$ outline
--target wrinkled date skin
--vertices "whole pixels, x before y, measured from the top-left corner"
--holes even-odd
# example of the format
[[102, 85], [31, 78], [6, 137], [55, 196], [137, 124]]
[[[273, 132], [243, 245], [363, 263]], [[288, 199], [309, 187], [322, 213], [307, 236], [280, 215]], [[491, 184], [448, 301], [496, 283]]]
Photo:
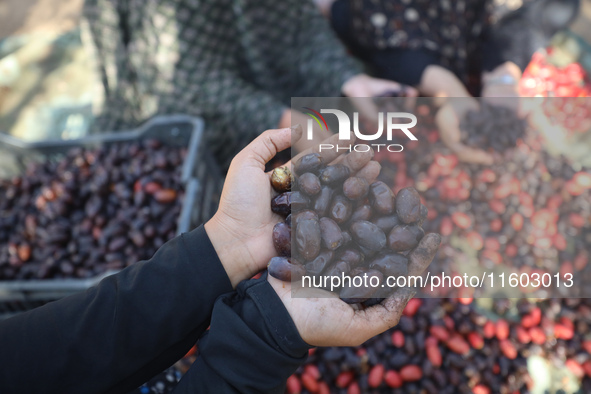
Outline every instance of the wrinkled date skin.
[[326, 216], [331, 203], [334, 191], [331, 187], [327, 186], [322, 186], [320, 193], [316, 196], [313, 207], [314, 211], [320, 216]]
[[356, 201], [361, 200], [367, 197], [369, 190], [369, 185], [367, 181], [363, 178], [355, 177], [351, 177], [346, 180], [343, 186], [343, 192], [346, 197], [352, 201]]
[[384, 275], [396, 277], [401, 276], [406, 276], [408, 273], [408, 258], [402, 254], [394, 253], [390, 253], [386, 254], [381, 254], [374, 258], [369, 265], [369, 268], [381, 271]]
[[395, 208], [395, 199], [394, 194], [390, 188], [384, 183], [380, 181], [374, 183], [370, 186], [369, 195], [369, 199], [370, 203], [377, 213], [383, 215], [389, 215], [393, 213]]
[[294, 233], [298, 223], [303, 220], [317, 220], [319, 219], [317, 214], [313, 211], [309, 210], [303, 210], [293, 214], [292, 226], [292, 230]]
[[359, 221], [353, 223], [350, 228], [351, 234], [355, 242], [361, 246], [371, 251], [376, 252], [384, 248], [386, 244], [386, 236], [375, 224], [365, 221]]
[[413, 188], [405, 188], [400, 190], [396, 197], [396, 212], [400, 220], [404, 223], [408, 224], [413, 223], [419, 220], [421, 215], [421, 204], [420, 197], [417, 191]]
[[379, 227], [384, 233], [388, 233], [391, 229], [400, 224], [400, 220], [399, 220], [397, 215], [391, 215], [387, 216], [381, 216], [376, 218], [372, 220], [372, 224], [373, 223]]
[[323, 165], [323, 161], [321, 155], [318, 153], [313, 153], [304, 156], [298, 160], [294, 167], [296, 174], [300, 175], [309, 172], [316, 173], [320, 170]]
[[348, 167], [342, 164], [336, 164], [327, 167], [320, 171], [320, 181], [324, 184], [329, 185], [333, 185], [342, 182], [349, 177], [350, 171]]
[[310, 275], [320, 275], [326, 268], [333, 258], [334, 254], [332, 251], [328, 250], [329, 251], [324, 251], [319, 254], [315, 259], [305, 265], [306, 273]]
[[424, 234], [423, 230], [420, 227], [412, 225], [406, 225], [402, 226], [398, 226], [394, 227], [388, 236], [388, 244], [390, 248], [394, 251], [401, 252], [409, 250], [417, 246], [421, 239], [423, 238]]
[[287, 217], [291, 212], [291, 192], [285, 192], [278, 195], [273, 198], [271, 202], [271, 208], [272, 212], [282, 216]]
[[273, 229], [273, 240], [274, 246], [277, 252], [280, 256], [291, 257], [291, 228], [285, 222], [280, 222], [275, 225]]
[[322, 242], [323, 246], [327, 249], [332, 251], [338, 249], [343, 243], [343, 235], [341, 229], [338, 224], [329, 218], [324, 217], [320, 219], [319, 223], [321, 232]]
[[371, 218], [373, 213], [371, 207], [367, 203], [356, 208], [353, 212], [350, 219], [349, 218], [350, 223], [357, 221], [370, 221]]
[[[343, 286], [339, 294], [340, 298], [345, 302], [351, 304], [360, 303], [373, 296], [381, 285], [383, 281], [383, 274], [379, 271], [372, 269], [360, 272], [351, 278], [352, 284], [351, 286]], [[359, 279], [355, 280], [363, 284], [360, 286], [354, 286], [354, 280], [356, 276], [364, 281], [362, 283]], [[378, 284], [375, 287], [370, 284]]]
[[318, 220], [310, 219], [305, 220], [299, 220], [297, 224], [295, 236], [295, 243], [299, 255], [303, 257], [306, 261], [310, 261], [317, 257], [320, 252], [321, 246], [321, 232], [319, 222]]
[[310, 204], [310, 200], [309, 197], [298, 191], [292, 191], [290, 200], [291, 206], [291, 211], [296, 212], [307, 209]]
[[311, 173], [304, 173], [299, 177], [297, 182], [299, 190], [309, 196], [313, 196], [317, 194], [321, 191], [321, 185], [320, 181], [317, 176]]
[[292, 176], [291, 172], [288, 167], [278, 167], [273, 170], [271, 177], [272, 186], [277, 192], [281, 193], [286, 192], [291, 190], [292, 184]]
[[268, 273], [275, 278], [285, 282], [295, 281], [299, 280], [305, 273], [305, 268], [300, 264], [294, 260], [284, 257], [273, 257], [268, 266]]
[[353, 207], [351, 201], [345, 197], [341, 195], [337, 195], [333, 200], [332, 204], [331, 204], [329, 213], [331, 218], [337, 223], [340, 224], [344, 223], [349, 220], [352, 214]]
[[332, 277], [333, 276], [342, 277], [343, 274], [347, 275], [350, 271], [351, 269], [350, 264], [344, 261], [337, 261], [325, 271], [324, 275]]
[[338, 256], [338, 260], [348, 262], [352, 268], [358, 265], [364, 260], [363, 256], [358, 250], [349, 248], [341, 252]]

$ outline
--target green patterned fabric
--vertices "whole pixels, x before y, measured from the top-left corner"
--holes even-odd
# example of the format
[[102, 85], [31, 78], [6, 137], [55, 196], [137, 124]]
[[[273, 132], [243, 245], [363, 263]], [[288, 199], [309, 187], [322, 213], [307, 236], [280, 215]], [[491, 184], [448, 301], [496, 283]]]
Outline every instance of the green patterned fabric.
[[157, 114], [185, 113], [205, 118], [209, 145], [223, 165], [227, 165], [233, 155], [263, 130], [277, 127], [283, 110], [289, 106], [291, 96], [339, 96], [342, 84], [360, 71], [355, 61], [346, 54], [345, 50], [310, 0], [87, 0], [84, 9], [94, 43], [106, 96], [104, 111], [95, 121], [94, 128], [98, 130], [122, 130], [131, 128]]

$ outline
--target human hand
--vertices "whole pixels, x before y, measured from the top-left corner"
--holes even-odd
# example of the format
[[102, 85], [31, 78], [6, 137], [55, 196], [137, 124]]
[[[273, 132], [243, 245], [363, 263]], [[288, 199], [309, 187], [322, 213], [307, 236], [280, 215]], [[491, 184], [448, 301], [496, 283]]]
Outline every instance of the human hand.
[[404, 95], [408, 97], [414, 97], [418, 94], [417, 90], [411, 87], [402, 85], [396, 82], [388, 80], [375, 78], [369, 76], [365, 74], [358, 74], [349, 79], [343, 84], [342, 89], [343, 94], [348, 97], [379, 97], [390, 92], [404, 92]]
[[[298, 127], [266, 131], [245, 148], [232, 160], [225, 182], [218, 210], [212, 219], [205, 224], [205, 229], [234, 288], [241, 281], [249, 278], [266, 267], [270, 259], [276, 255], [272, 239], [273, 226], [284, 219], [270, 211], [271, 201], [275, 194], [270, 183], [271, 173], [265, 173], [265, 164], [279, 152], [290, 147], [292, 143], [299, 140], [302, 135], [302, 127]], [[354, 152], [348, 155], [337, 157], [333, 153], [323, 152], [328, 163], [337, 159], [373, 183], [381, 168], [377, 162], [371, 161], [374, 152]], [[325, 142], [338, 145], [338, 133]], [[314, 151], [310, 149], [305, 154]]]
[[470, 111], [479, 109], [479, 105], [477, 101], [471, 98], [462, 98], [455, 100], [446, 102], [439, 110], [435, 116], [435, 121], [438, 127], [442, 141], [455, 153], [460, 161], [471, 163], [489, 165], [493, 164], [493, 156], [483, 150], [469, 147], [463, 144], [461, 141], [460, 120]]
[[[300, 335], [305, 342], [313, 346], [356, 346], [396, 325], [406, 304], [413, 297], [414, 293], [410, 288], [400, 288], [390, 297], [379, 304], [363, 309], [357, 309], [341, 300], [338, 295], [321, 289], [297, 288], [292, 287], [292, 283], [281, 281], [268, 275], [268, 280], [279, 296], [293, 320]], [[441, 241], [440, 234], [427, 234], [420, 243], [409, 255], [409, 275], [421, 275], [431, 262], [435, 255]]]

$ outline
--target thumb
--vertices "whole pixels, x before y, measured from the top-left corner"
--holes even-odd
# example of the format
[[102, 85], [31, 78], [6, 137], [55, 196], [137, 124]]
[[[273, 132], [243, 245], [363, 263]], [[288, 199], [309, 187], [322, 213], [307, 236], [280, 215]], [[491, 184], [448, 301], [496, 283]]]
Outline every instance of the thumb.
[[302, 136], [302, 129], [299, 124], [288, 128], [267, 130], [260, 135], [248, 145], [237, 155], [235, 159], [240, 165], [253, 164], [264, 170], [265, 164], [271, 160], [276, 154], [288, 148]]

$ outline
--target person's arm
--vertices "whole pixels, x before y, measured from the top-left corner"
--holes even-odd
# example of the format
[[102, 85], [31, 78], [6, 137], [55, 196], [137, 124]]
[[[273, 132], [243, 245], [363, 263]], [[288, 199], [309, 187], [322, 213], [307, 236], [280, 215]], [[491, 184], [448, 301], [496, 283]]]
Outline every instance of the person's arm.
[[[319, 289], [293, 288], [291, 283], [282, 282], [266, 274], [261, 279], [242, 282], [233, 295], [224, 295], [217, 300], [212, 317], [211, 330], [199, 341], [199, 357], [174, 390], [173, 394], [208, 393], [285, 393], [285, 382], [305, 360], [310, 346], [357, 346], [397, 324], [404, 308], [414, 293], [412, 289], [402, 288], [380, 304], [369, 308], [356, 310], [339, 299], [337, 295]], [[436, 254], [441, 238], [438, 234], [428, 234], [409, 255], [409, 275], [421, 275]]]
[[124, 393], [138, 386], [157, 373], [168, 367], [185, 354], [207, 327], [215, 299], [220, 295], [233, 290], [230, 281], [203, 227], [175, 238], [160, 248], [151, 260], [137, 263], [115, 275], [108, 277], [87, 291], [43, 306], [0, 323], [1, 352], [0, 357], [0, 386], [4, 393]]
[[211, 328], [199, 342], [199, 357], [179, 383], [173, 394], [206, 393], [284, 393], [286, 380], [306, 359], [310, 346], [302, 340], [293, 321], [281, 300], [267, 281], [265, 274], [261, 279], [241, 282], [235, 293], [222, 296], [216, 302], [212, 317]]

